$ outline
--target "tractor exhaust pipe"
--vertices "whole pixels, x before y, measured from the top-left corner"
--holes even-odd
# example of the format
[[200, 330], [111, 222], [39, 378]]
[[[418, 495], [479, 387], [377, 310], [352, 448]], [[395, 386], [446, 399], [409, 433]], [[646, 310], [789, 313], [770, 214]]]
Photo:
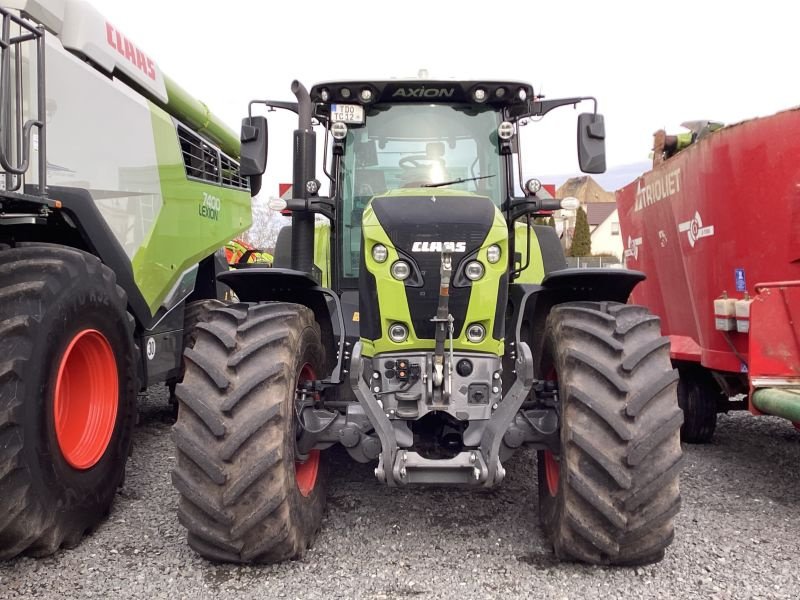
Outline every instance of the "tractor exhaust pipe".
[[292, 210], [291, 266], [293, 270], [311, 274], [313, 266], [314, 240], [314, 215], [309, 209], [309, 198], [313, 195], [308, 189], [307, 184], [315, 179], [316, 149], [316, 136], [312, 126], [312, 105], [309, 93], [302, 83], [296, 80], [292, 84], [291, 89], [298, 101], [298, 128], [294, 133], [293, 178], [292, 198], [305, 200], [305, 209]]

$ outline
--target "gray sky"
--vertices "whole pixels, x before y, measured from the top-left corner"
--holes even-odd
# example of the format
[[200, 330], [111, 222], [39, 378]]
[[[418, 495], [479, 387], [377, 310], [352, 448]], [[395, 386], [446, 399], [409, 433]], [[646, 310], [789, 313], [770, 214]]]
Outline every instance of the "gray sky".
[[[698, 0], [552, 2], [403, 0], [399, 2], [351, 0], [258, 2], [254, 1], [159, 0], [90, 0], [110, 21], [157, 61], [163, 70], [236, 129], [251, 97], [292, 100], [289, 85], [296, 77], [309, 87], [317, 81], [345, 78], [360, 79], [412, 76], [425, 67], [432, 78], [513, 79], [527, 81], [549, 98], [578, 95], [595, 95], [606, 118], [608, 167], [626, 166], [615, 179], [632, 180], [630, 164], [645, 167], [654, 130], [664, 127], [674, 131], [685, 120], [710, 119], [729, 123], [755, 116], [762, 116], [800, 104], [800, 80], [791, 68], [797, 51], [798, 10], [792, 2], [717, 2]], [[525, 176], [566, 175], [577, 172], [575, 133], [577, 111], [562, 107], [526, 129], [524, 140]], [[273, 194], [279, 181], [290, 180], [291, 133], [296, 121], [287, 113], [270, 114], [270, 153], [265, 190]], [[590, 111], [590, 103], [578, 108]]]

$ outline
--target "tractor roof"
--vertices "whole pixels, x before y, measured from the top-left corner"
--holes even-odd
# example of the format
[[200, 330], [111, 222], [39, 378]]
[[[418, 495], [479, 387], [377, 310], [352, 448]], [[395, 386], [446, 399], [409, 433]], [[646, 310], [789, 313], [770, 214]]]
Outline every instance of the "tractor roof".
[[466, 81], [417, 79], [392, 80], [382, 81], [348, 81], [326, 82], [313, 85], [310, 94], [313, 102], [332, 102], [364, 104], [410, 102], [438, 102], [484, 104], [498, 108], [515, 105], [523, 105], [533, 98], [533, 89], [530, 84], [519, 82], [482, 80]]

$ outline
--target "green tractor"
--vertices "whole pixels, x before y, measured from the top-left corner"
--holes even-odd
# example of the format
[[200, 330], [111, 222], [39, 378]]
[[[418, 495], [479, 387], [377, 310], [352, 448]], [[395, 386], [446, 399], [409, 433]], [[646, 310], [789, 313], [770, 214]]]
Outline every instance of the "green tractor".
[[[680, 429], [682, 414], [676, 401], [676, 377], [658, 319], [643, 308], [624, 303], [643, 274], [631, 270], [569, 269], [554, 228], [530, 225], [533, 217], [563, 206], [541, 194], [538, 180], [522, 180], [517, 127], [556, 108], [592, 98], [541, 99], [524, 82], [392, 80], [329, 82], [307, 89], [296, 80], [291, 87], [297, 102], [253, 101], [242, 127], [242, 171], [257, 191], [267, 164], [267, 120], [251, 111], [258, 103], [297, 112], [299, 124], [294, 136], [291, 224], [280, 233], [273, 268], [235, 270], [219, 276], [241, 302], [212, 310], [187, 353], [186, 376], [176, 390], [181, 404], [175, 430], [177, 465], [172, 479], [180, 495], [179, 518], [195, 551], [215, 561], [273, 562], [302, 556], [321, 527], [326, 491], [326, 450], [339, 443], [355, 461], [375, 464], [375, 477], [390, 486], [451, 485], [491, 488], [502, 483], [510, 457], [525, 444], [538, 450], [539, 508], [542, 525], [559, 558], [597, 564], [642, 564], [660, 560], [673, 537], [673, 519], [679, 510]], [[578, 116], [578, 154], [583, 172], [604, 172], [604, 121], [596, 110]], [[315, 173], [317, 155], [315, 125], [325, 129], [323, 164], [331, 189], [327, 198]]]

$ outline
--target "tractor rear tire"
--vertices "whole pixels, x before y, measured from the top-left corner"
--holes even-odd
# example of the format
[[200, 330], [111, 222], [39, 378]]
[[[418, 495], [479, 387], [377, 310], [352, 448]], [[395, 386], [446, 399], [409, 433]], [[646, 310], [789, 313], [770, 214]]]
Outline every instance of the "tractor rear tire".
[[63, 546], [73, 547], [106, 516], [123, 478], [134, 426], [137, 382], [132, 318], [126, 310], [126, 294], [116, 283], [114, 273], [94, 256], [71, 248], [46, 244], [26, 245], [0, 251], [0, 447], [0, 559], [8, 559], [23, 553], [38, 556], [50, 555]]
[[171, 478], [180, 496], [178, 517], [188, 532], [188, 544], [202, 556], [215, 561], [239, 563], [272, 563], [301, 557], [314, 540], [321, 524], [326, 492], [326, 471], [322, 453], [313, 450], [306, 458], [297, 456], [296, 390], [300, 381], [316, 379], [325, 363], [319, 328], [310, 309], [294, 304], [273, 302], [258, 304], [236, 304], [212, 310], [207, 321], [198, 325], [195, 346], [185, 352], [186, 372], [176, 391], [181, 406], [173, 432], [177, 448], [177, 465]]
[[608, 302], [582, 302], [557, 305], [548, 316], [538, 376], [557, 381], [560, 418], [560, 452], [539, 451], [538, 459], [540, 520], [558, 558], [607, 565], [641, 565], [661, 560], [674, 535], [673, 520], [680, 508], [679, 475], [682, 461], [679, 431], [683, 416], [676, 399], [677, 372], [671, 368], [668, 339], [661, 336], [659, 319], [642, 307]]
[[681, 438], [684, 442], [694, 444], [705, 444], [711, 442], [716, 426], [719, 402], [722, 398], [722, 392], [710, 374], [701, 367], [679, 367], [680, 378], [677, 390], [679, 405], [684, 414], [684, 421], [681, 431]]

